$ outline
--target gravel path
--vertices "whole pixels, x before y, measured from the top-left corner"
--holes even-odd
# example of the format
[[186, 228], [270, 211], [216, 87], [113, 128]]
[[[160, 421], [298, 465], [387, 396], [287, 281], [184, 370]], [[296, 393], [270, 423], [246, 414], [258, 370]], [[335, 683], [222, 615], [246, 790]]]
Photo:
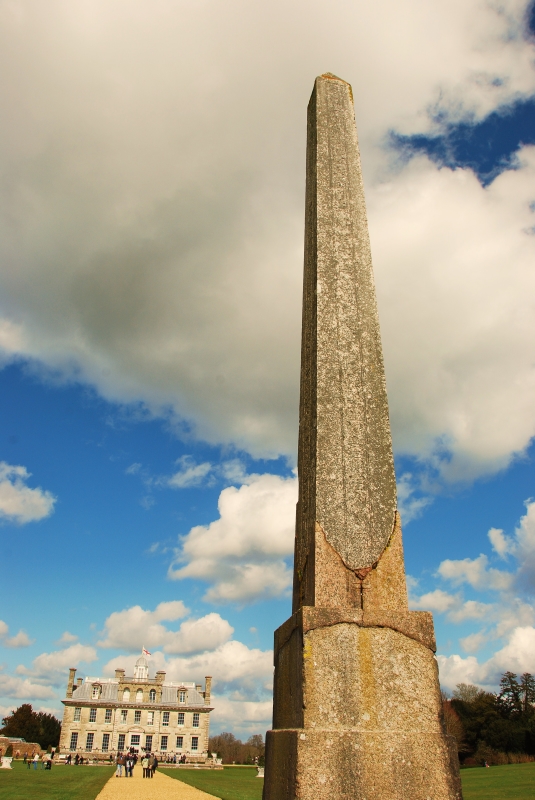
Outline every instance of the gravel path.
[[178, 780], [164, 775], [157, 770], [152, 779], [143, 779], [141, 766], [138, 764], [134, 770], [133, 778], [128, 778], [112, 776], [98, 795], [96, 800], [215, 800], [214, 796], [205, 793]]

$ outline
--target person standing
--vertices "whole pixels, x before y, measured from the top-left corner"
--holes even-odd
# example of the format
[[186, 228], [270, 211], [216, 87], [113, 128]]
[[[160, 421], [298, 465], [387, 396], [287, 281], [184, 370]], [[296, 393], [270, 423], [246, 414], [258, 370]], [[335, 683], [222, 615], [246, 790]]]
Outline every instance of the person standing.
[[122, 771], [124, 763], [124, 757], [122, 753], [118, 751], [117, 755], [116, 764], [117, 764], [116, 777], [122, 777]]
[[35, 770], [37, 770], [38, 760], [39, 762], [39, 757], [38, 753], [35, 753], [32, 760], [33, 760], [33, 765]]
[[152, 778], [158, 766], [158, 760], [156, 756], [157, 755], [153, 755], [151, 762], [151, 778]]
[[143, 778], [144, 778], [148, 777], [147, 772], [148, 774], [149, 764], [149, 758], [147, 754], [145, 753], [146, 754], [142, 757], [141, 764], [143, 772]]

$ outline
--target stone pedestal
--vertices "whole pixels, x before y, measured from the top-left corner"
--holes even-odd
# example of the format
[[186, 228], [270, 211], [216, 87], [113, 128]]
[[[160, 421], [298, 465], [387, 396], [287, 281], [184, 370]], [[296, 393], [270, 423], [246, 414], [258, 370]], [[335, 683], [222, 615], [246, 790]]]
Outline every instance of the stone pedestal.
[[450, 800], [462, 798], [455, 742], [446, 737], [443, 728], [436, 659], [429, 645], [433, 643], [431, 615], [424, 612], [392, 613], [369, 615], [346, 609], [323, 609], [304, 607], [276, 632], [274, 729], [267, 734], [265, 800], [387, 800]]

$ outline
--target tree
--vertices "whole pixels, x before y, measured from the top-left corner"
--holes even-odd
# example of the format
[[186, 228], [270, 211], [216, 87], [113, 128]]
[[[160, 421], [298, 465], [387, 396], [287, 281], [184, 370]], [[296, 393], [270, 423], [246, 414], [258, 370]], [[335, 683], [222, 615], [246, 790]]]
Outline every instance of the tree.
[[0, 731], [0, 735], [23, 738], [25, 741], [38, 743], [44, 750], [50, 745], [54, 747], [58, 745], [61, 729], [61, 722], [52, 715], [42, 712], [34, 712], [30, 704], [23, 704], [9, 715], [3, 719], [3, 727]]
[[535, 703], [535, 678], [529, 673], [525, 673], [521, 676], [520, 685], [520, 695], [522, 710], [524, 714], [531, 716], [533, 713], [533, 706]]
[[459, 683], [453, 691], [452, 695], [454, 699], [460, 700], [466, 703], [472, 703], [483, 691], [476, 686], [471, 684]]
[[509, 715], [522, 712], [521, 688], [517, 679], [517, 675], [511, 672], [507, 671], [503, 675], [500, 681], [501, 690], [498, 696], [498, 701], [501, 708], [505, 713]]

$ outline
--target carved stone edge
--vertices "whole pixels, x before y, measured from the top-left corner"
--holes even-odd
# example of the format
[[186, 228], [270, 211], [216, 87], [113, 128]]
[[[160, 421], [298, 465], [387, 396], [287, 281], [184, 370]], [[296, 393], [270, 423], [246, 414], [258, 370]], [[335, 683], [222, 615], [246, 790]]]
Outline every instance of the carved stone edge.
[[389, 611], [383, 612], [379, 611], [367, 612], [357, 608], [320, 608], [303, 606], [275, 631], [275, 656], [289, 640], [295, 629], [300, 629], [304, 635], [312, 630], [330, 627], [340, 624], [354, 624], [360, 627], [375, 628], [390, 628], [418, 642], [435, 653], [436, 645], [432, 613], [423, 611], [411, 611], [400, 613]]

